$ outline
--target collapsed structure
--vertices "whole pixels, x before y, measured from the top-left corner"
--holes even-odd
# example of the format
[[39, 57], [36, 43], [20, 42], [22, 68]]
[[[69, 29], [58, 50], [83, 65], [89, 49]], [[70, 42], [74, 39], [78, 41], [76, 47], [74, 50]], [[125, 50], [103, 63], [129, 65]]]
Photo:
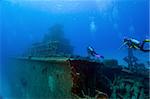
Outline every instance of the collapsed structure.
[[82, 57], [73, 55], [73, 48], [70, 44], [68, 40], [63, 38], [63, 32], [60, 25], [55, 25], [51, 28], [51, 32], [45, 36], [42, 42], [33, 45], [25, 57], [21, 57], [13, 58], [10, 63], [12, 67], [9, 72], [16, 76], [11, 77], [14, 79], [10, 79], [11, 91], [13, 95], [12, 97], [25, 99], [29, 98], [34, 99], [81, 99], [89, 98], [94, 99], [102, 98], [121, 99], [149, 99], [149, 69], [142, 69], [142, 71], [138, 71], [133, 67], [136, 65], [134, 62], [134, 66], [131, 60], [133, 57], [131, 51], [129, 56], [125, 58], [125, 61], [129, 63], [129, 68], [124, 68], [118, 64], [118, 61], [113, 59], [109, 60], [105, 60], [102, 62], [98, 60], [94, 60], [87, 57]]

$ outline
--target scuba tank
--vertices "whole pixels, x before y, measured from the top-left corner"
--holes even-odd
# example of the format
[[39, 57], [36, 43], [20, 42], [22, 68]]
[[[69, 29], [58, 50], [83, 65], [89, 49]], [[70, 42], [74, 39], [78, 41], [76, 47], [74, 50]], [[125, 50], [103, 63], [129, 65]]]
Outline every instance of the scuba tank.
[[141, 43], [137, 40], [132, 38], [130, 39], [132, 43], [137, 44], [137, 45]]

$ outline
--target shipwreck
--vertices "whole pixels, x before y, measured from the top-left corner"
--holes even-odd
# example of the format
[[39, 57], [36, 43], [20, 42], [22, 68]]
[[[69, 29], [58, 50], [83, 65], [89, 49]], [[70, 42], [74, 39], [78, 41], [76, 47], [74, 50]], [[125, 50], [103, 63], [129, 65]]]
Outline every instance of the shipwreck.
[[[36, 43], [32, 45], [24, 55], [19, 57], [11, 58], [10, 63], [9, 61], [11, 67], [10, 72], [13, 76], [9, 78], [10, 82], [12, 97], [20, 99], [149, 99], [149, 69], [144, 68], [136, 68], [144, 65], [136, 63], [137, 59], [132, 55], [132, 51], [129, 49], [128, 56], [123, 59], [128, 63], [129, 66], [125, 68], [123, 66], [119, 65], [117, 60], [113, 59], [106, 59], [103, 61], [92, 59], [88, 57], [84, 57], [73, 55], [73, 48], [67, 39], [63, 35], [62, 25], [57, 24], [52, 27], [50, 33], [46, 34], [42, 42]], [[136, 60], [131, 61], [133, 57]]]

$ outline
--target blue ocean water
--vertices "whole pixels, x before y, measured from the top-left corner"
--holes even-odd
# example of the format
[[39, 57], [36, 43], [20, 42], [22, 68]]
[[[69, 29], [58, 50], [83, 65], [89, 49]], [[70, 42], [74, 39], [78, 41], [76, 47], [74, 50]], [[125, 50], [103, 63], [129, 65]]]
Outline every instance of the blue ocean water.
[[[43, 37], [48, 31], [51, 26], [57, 23], [61, 23], [64, 27], [65, 37], [69, 39], [74, 47], [74, 54], [85, 56], [87, 55], [86, 48], [89, 44], [90, 45], [95, 48], [96, 51], [107, 59], [116, 59], [120, 62], [118, 63], [126, 66], [125, 62], [122, 60], [127, 54], [127, 49], [125, 48], [119, 49], [122, 43], [124, 37], [131, 37], [137, 39], [141, 41], [149, 37], [149, 0], [0, 0], [0, 60], [1, 72], [2, 78], [5, 73], [5, 67], [2, 65], [5, 64], [6, 57], [10, 56], [19, 55], [25, 51], [32, 43], [36, 42], [41, 41]], [[137, 50], [133, 53], [140, 59], [141, 62], [147, 62], [149, 57], [148, 54]]]

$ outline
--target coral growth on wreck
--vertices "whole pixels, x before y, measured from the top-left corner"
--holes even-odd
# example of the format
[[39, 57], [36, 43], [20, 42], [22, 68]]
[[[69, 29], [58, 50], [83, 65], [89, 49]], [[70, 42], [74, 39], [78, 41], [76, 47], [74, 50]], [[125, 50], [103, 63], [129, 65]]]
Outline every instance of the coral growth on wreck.
[[[107, 99], [107, 97], [110, 97], [110, 99], [148, 99], [149, 88], [146, 88], [146, 87], [148, 83], [148, 76], [142, 74], [138, 76], [137, 77], [137, 73], [127, 72], [128, 71], [123, 71], [123, 68], [118, 65], [118, 61], [116, 60], [104, 60], [104, 64], [100, 63], [83, 61], [77, 60], [72, 60], [74, 61], [70, 61], [71, 69], [72, 72], [71, 72], [73, 83], [72, 92], [82, 98], [97, 97], [105, 97], [105, 99]], [[96, 98], [92, 98], [90, 99], [94, 99]], [[145, 83], [143, 82], [144, 80], [145, 82]], [[98, 91], [99, 93], [96, 92]]]

